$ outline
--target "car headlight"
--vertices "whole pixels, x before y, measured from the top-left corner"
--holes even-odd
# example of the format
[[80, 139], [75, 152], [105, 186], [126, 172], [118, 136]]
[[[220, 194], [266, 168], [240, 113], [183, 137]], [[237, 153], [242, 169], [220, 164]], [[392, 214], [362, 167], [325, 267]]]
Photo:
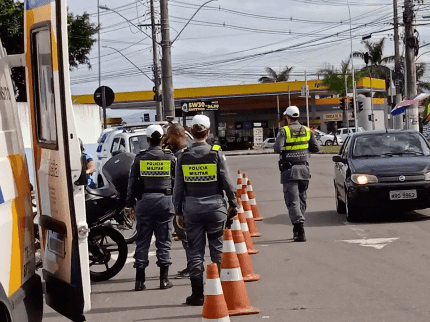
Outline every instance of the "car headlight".
[[425, 174], [425, 179], [426, 181], [430, 180], [430, 172], [429, 172]]
[[352, 174], [351, 176], [351, 180], [355, 183], [359, 185], [365, 185], [369, 183], [378, 183], [378, 180], [376, 176], [367, 174]]

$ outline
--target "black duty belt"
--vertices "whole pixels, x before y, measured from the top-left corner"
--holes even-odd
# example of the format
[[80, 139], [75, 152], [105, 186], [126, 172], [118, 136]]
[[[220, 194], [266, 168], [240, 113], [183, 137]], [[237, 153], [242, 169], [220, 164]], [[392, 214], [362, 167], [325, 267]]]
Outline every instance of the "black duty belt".
[[308, 162], [304, 161], [300, 161], [302, 162], [291, 162], [292, 165], [308, 165]]
[[162, 193], [166, 195], [172, 195], [172, 189], [146, 189], [146, 187], [143, 191], [143, 193]]
[[222, 196], [222, 194], [218, 192], [217, 193], [209, 194], [206, 191], [202, 190], [196, 190], [194, 191], [188, 191], [186, 192], [186, 196], [196, 197], [199, 198], [211, 196], [218, 195]]

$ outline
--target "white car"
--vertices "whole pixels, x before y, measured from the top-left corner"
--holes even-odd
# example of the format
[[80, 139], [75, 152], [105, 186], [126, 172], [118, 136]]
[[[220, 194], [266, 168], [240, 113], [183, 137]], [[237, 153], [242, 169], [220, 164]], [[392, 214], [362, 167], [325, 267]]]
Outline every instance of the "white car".
[[263, 148], [273, 148], [275, 144], [276, 138], [266, 138], [263, 142]]
[[[320, 145], [325, 145], [330, 146], [334, 144], [335, 140], [335, 139], [334, 135], [330, 134], [328, 134], [319, 130], [315, 130], [314, 134], [317, 140]], [[337, 141], [338, 145], [341, 145], [343, 142], [342, 138], [337, 135]]]
[[[351, 128], [339, 128], [336, 132], [338, 139], [339, 137], [343, 140], [341, 141], [345, 141], [345, 140], [348, 135], [356, 132], [354, 127], [349, 127]], [[358, 132], [363, 132], [365, 131], [363, 127], [358, 127]]]

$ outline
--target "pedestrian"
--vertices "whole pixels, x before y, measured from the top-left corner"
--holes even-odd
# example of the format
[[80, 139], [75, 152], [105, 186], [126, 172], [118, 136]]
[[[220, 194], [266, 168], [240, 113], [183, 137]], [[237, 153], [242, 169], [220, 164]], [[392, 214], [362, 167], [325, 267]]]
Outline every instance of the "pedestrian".
[[96, 165], [92, 157], [87, 153], [85, 151], [82, 140], [79, 137], [79, 141], [82, 155], [85, 156], [86, 164], [87, 185], [87, 186], [94, 189], [95, 189], [96, 185], [92, 177], [92, 173], [96, 172]]
[[281, 184], [283, 184], [283, 191], [285, 201], [293, 228], [293, 240], [296, 242], [305, 242], [306, 240], [304, 228], [306, 207], [307, 191], [309, 183], [311, 177], [308, 163], [307, 161], [309, 152], [314, 153], [319, 152], [319, 146], [313, 134], [309, 129], [298, 122], [299, 115], [300, 115], [298, 107], [294, 106], [289, 106], [283, 114], [285, 117], [288, 125], [280, 128], [275, 142], [274, 151], [280, 154], [279, 165], [281, 173]]
[[[204, 298], [203, 293], [203, 284], [204, 260], [206, 241], [206, 236], [208, 240], [211, 260], [219, 265], [221, 261], [223, 232], [227, 218], [233, 218], [237, 213], [236, 188], [230, 177], [225, 157], [221, 152], [219, 145], [210, 145], [206, 143], [210, 130], [210, 119], [204, 115], [195, 115], [191, 123], [191, 133], [195, 139], [191, 147], [179, 155], [174, 190], [174, 202], [177, 224], [186, 229], [189, 251], [189, 264], [192, 293], [186, 300], [187, 304], [197, 306], [203, 305]], [[229, 206], [228, 210], [224, 195], [224, 191], [228, 200]]]
[[135, 291], [141, 291], [145, 289], [145, 269], [149, 265], [148, 254], [152, 236], [154, 233], [156, 250], [157, 264], [160, 268], [160, 289], [167, 289], [173, 286], [168, 277], [168, 271], [171, 264], [171, 242], [172, 222], [174, 215], [172, 196], [173, 181], [175, 171], [176, 159], [170, 150], [161, 148], [163, 130], [160, 125], [150, 125], [147, 129], [147, 140], [149, 144], [149, 148], [137, 154], [130, 171], [126, 204], [132, 216], [136, 216], [137, 228], [137, 234], [134, 265], [136, 272]]
[[[164, 141], [174, 154], [176, 158], [187, 148], [186, 133], [184, 127], [178, 123], [174, 123], [168, 127], [167, 131], [167, 135]], [[188, 268], [189, 252], [188, 245], [185, 228], [179, 227], [176, 221], [177, 220], [173, 220], [173, 225], [176, 235], [182, 243], [182, 245], [185, 251], [187, 262], [187, 267], [177, 273], [177, 278], [189, 278], [189, 266]]]

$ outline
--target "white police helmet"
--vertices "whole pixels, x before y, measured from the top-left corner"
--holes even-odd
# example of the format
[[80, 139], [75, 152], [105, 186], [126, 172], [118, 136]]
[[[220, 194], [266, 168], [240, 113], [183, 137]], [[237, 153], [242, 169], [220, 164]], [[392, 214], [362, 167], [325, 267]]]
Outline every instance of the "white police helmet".
[[299, 109], [298, 107], [293, 105], [288, 107], [283, 114], [285, 116], [289, 116], [294, 118], [298, 118], [300, 115]]
[[[153, 138], [153, 134], [157, 132], [159, 133], [159, 137], [162, 137], [164, 133], [162, 127], [159, 125], [151, 125], [147, 127], [147, 129], [146, 134], [148, 138]], [[157, 133], [154, 137], [154, 139], [157, 135], [158, 137]]]
[[203, 125], [206, 129], [210, 129], [210, 118], [205, 115], [195, 115], [192, 120], [191, 122], [191, 126], [195, 125], [196, 124]]

